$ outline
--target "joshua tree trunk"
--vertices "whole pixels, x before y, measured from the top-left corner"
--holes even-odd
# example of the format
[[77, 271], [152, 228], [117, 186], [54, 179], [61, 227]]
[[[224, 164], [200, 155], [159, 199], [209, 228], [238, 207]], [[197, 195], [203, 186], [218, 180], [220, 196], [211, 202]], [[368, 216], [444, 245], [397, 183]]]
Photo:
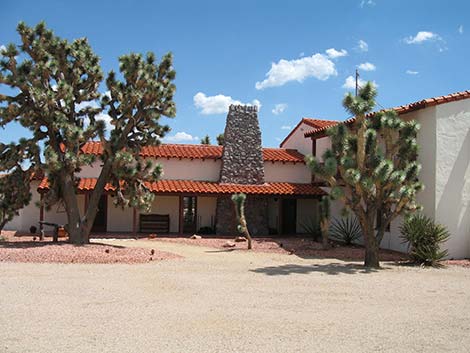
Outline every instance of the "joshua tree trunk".
[[329, 226], [329, 219], [324, 219], [320, 222], [320, 226], [322, 235], [322, 246], [324, 250], [330, 249], [329, 248], [329, 244], [328, 240], [329, 240], [328, 234]]
[[364, 237], [365, 255], [364, 266], [368, 268], [380, 268], [379, 259], [379, 248], [377, 240], [374, 233], [373, 227], [367, 225], [362, 227]]
[[243, 216], [240, 220], [240, 223], [243, 228], [244, 231], [243, 232], [244, 235], [247, 239], [247, 245], [248, 249], [252, 249], [252, 239], [247, 227], [246, 221], [244, 217]]

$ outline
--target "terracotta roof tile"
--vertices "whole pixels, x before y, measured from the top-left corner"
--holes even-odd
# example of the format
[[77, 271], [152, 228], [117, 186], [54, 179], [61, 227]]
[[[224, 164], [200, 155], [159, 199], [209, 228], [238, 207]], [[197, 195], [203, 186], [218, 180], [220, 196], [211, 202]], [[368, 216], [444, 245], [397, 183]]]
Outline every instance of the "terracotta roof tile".
[[301, 119], [301, 120], [290, 132], [284, 139], [280, 144], [280, 147], [284, 147], [283, 146], [287, 141], [301, 125], [305, 123], [307, 125], [308, 125], [314, 129], [321, 128], [323, 127], [336, 125], [339, 122], [335, 120], [330, 120], [311, 118], [307, 118], [305, 117]]
[[[282, 182], [268, 183], [260, 185], [224, 184], [215, 182], [184, 180], [161, 180], [159, 181], [145, 184], [153, 193], [180, 193], [203, 194], [230, 194], [242, 192], [247, 194], [258, 195], [314, 196], [321, 196], [326, 194], [322, 189], [311, 184], [302, 184]], [[97, 179], [93, 178], [81, 178], [78, 185], [78, 190], [84, 192], [93, 190]], [[48, 181], [45, 177], [41, 182], [38, 188], [38, 192], [43, 192], [48, 190]], [[105, 188], [106, 191], [112, 191], [116, 188], [109, 184]]]
[[[470, 90], [458, 92], [442, 96], [424, 99], [419, 101], [396, 107], [390, 109], [397, 111], [397, 114], [404, 114], [429, 107], [446, 103], [470, 98]], [[340, 123], [344, 123], [349, 124], [356, 120], [354, 117], [341, 122], [337, 122], [333, 125], [321, 127], [316, 127], [309, 131], [304, 134], [305, 137], [311, 137], [315, 135], [323, 133], [330, 127], [336, 125]], [[378, 112], [373, 112], [368, 114], [367, 113], [367, 117], [372, 117]]]
[[[163, 144], [158, 146], [146, 146], [142, 148], [141, 155], [148, 158], [161, 158], [214, 159], [221, 159], [223, 146], [207, 145], [171, 144]], [[304, 163], [304, 155], [296, 150], [275, 148], [263, 148], [263, 158], [265, 161], [278, 162], [283, 162]], [[96, 141], [92, 141], [85, 144], [82, 148], [82, 152], [86, 154], [91, 154], [98, 155], [102, 153], [102, 146], [100, 142]]]

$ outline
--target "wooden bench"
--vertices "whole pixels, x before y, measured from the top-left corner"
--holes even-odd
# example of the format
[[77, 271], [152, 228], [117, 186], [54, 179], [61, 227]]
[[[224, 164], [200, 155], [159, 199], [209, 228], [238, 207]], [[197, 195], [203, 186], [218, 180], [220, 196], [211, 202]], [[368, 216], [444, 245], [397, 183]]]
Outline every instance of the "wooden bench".
[[168, 234], [170, 229], [170, 218], [169, 214], [164, 215], [156, 214], [140, 214], [140, 233], [151, 233], [164, 234]]

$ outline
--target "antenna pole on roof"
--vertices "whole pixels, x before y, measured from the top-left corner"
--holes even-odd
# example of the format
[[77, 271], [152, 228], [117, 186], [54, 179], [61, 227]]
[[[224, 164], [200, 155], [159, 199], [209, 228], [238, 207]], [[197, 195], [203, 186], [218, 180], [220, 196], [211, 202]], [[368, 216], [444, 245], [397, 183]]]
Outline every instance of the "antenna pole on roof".
[[359, 74], [358, 70], [356, 67], [355, 78], [355, 96], [359, 95], [358, 94], [358, 88]]

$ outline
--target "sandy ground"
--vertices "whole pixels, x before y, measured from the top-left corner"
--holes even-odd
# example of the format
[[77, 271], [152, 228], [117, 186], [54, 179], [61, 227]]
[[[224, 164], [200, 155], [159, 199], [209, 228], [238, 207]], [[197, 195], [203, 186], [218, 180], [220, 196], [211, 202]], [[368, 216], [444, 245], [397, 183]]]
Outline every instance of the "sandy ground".
[[[131, 265], [0, 263], [0, 352], [373, 352], [468, 352], [470, 348], [470, 270], [455, 266], [444, 269], [426, 269], [386, 264], [382, 271], [365, 272], [359, 264], [331, 259], [313, 259], [296, 255], [252, 253], [236, 250], [230, 251], [172, 243], [140, 241], [126, 241], [126, 246], [153, 247], [183, 256], [180, 260]], [[123, 241], [106, 241], [115, 245]]]

